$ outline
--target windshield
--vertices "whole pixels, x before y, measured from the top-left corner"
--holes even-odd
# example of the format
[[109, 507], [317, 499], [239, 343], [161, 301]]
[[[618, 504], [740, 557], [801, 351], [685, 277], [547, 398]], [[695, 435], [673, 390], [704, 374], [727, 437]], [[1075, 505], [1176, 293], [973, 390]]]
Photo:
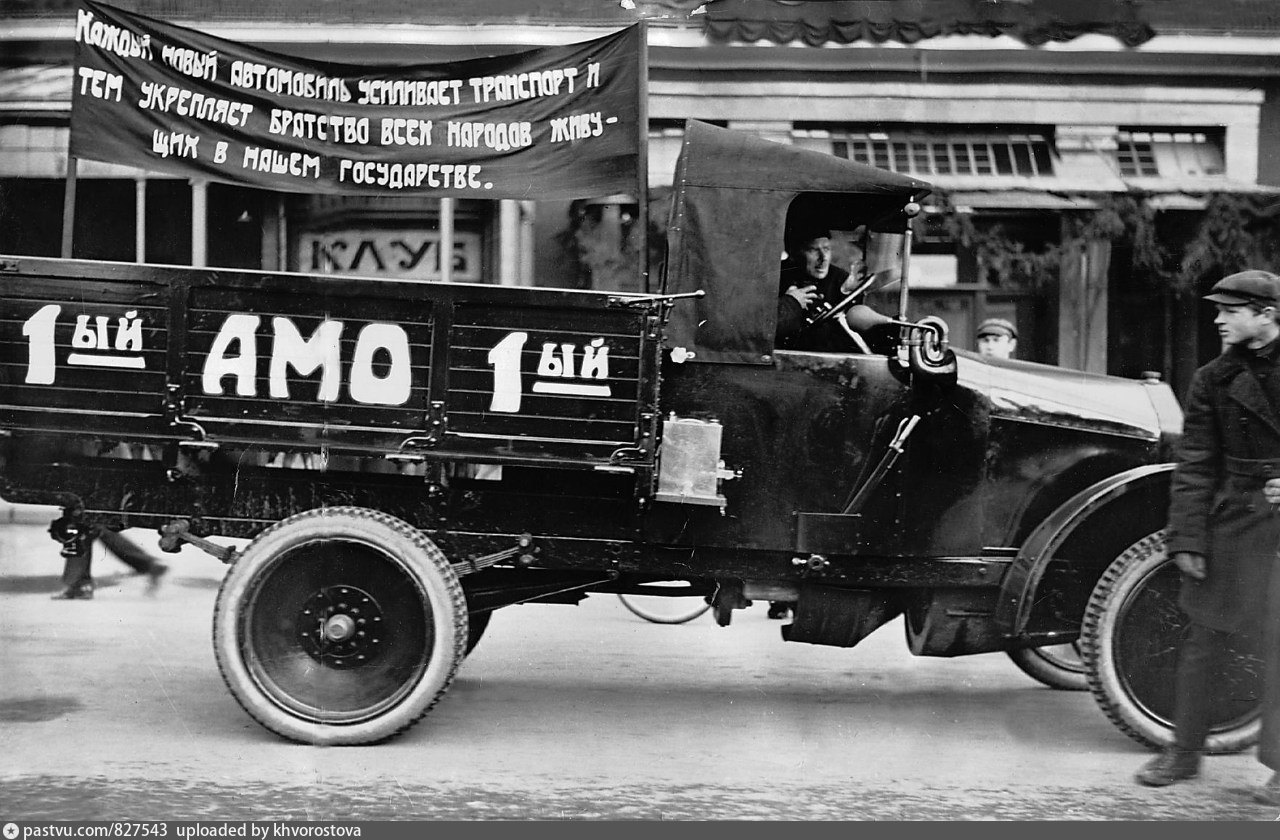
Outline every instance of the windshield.
[[[908, 313], [899, 310], [904, 301], [902, 297], [903, 266], [909, 241], [908, 235], [902, 233], [873, 231], [869, 237], [869, 269], [872, 280], [865, 298], [866, 302], [882, 313], [891, 317], [906, 318]], [[907, 268], [907, 281], [910, 285], [909, 262]]]
[[863, 226], [851, 231], [833, 230], [831, 234], [831, 264], [846, 270], [856, 285], [862, 289], [865, 300], [887, 315], [896, 315], [902, 277], [903, 250], [907, 239], [904, 233], [869, 231]]
[[907, 239], [905, 234], [873, 231], [868, 234], [866, 254], [867, 273], [874, 278], [872, 287], [868, 289], [870, 293], [892, 291], [896, 293], [902, 278], [903, 250]]

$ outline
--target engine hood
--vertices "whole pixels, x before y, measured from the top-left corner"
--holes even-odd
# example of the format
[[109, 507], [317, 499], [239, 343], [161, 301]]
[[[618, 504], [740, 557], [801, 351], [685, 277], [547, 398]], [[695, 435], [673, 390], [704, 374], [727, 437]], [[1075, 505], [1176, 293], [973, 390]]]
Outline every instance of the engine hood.
[[1043, 364], [1011, 360], [993, 360], [965, 350], [957, 350], [959, 385], [981, 393], [989, 400], [991, 418], [1089, 430], [1158, 441], [1181, 432], [1182, 414], [1172, 391], [1166, 383], [1134, 380], [1061, 368]]

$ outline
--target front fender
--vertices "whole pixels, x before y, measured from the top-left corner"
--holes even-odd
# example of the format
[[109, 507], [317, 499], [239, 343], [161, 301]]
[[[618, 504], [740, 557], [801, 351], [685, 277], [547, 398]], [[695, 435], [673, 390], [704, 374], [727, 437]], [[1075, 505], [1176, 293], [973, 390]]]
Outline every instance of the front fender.
[[[1157, 493], [1166, 500], [1174, 463], [1162, 463], [1129, 469], [1098, 482], [1074, 495], [1051, 513], [1029, 535], [1003, 578], [994, 616], [997, 628], [1006, 636], [1018, 636], [1025, 630], [1040, 595], [1038, 591], [1048, 565], [1079, 528], [1113, 506], [1125, 504], [1125, 499], [1138, 492]], [[1145, 534], [1116, 534], [1117, 553]], [[1142, 530], [1142, 519], [1151, 516], [1148, 510], [1146, 515], [1130, 518], [1137, 530]], [[1099, 572], [1113, 558], [1109, 555], [1100, 565]], [[1158, 516], [1165, 517], [1162, 508]]]

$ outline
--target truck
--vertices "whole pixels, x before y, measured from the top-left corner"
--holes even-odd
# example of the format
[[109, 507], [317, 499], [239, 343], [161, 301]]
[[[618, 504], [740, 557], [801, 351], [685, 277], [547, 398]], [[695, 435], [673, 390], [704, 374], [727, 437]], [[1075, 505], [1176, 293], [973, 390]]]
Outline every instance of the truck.
[[[984, 357], [950, 347], [947, 323], [933, 316], [912, 320], [909, 274], [911, 221], [931, 186], [910, 177], [690, 120], [676, 169], [661, 284], [654, 294], [408, 281], [10, 256], [0, 257], [0, 496], [11, 502], [61, 506], [51, 532], [74, 551], [92, 527], [154, 530], [168, 552], [190, 542], [228, 563], [211, 624], [215, 659], [230, 693], [253, 719], [288, 740], [330, 745], [379, 743], [410, 727], [439, 701], [496, 610], [527, 602], [573, 604], [598, 593], [699, 598], [723, 627], [755, 600], [794, 602], [794, 619], [780, 633], [787, 642], [850, 647], [899, 617], [911, 655], [948, 657], [1002, 651], [1048, 686], [1091, 690], [1102, 710], [1123, 732], [1152, 748], [1171, 741], [1172, 672], [1183, 624], [1163, 532], [1180, 408], [1168, 385]], [[812, 212], [866, 237], [865, 292], [894, 306], [888, 344], [840, 352], [778, 348], [775, 335], [779, 257], [788, 217]], [[1257, 662], [1242, 650], [1223, 689], [1208, 749], [1238, 751], [1258, 738]], [[851, 294], [818, 320], [835, 319], [855, 300]]]

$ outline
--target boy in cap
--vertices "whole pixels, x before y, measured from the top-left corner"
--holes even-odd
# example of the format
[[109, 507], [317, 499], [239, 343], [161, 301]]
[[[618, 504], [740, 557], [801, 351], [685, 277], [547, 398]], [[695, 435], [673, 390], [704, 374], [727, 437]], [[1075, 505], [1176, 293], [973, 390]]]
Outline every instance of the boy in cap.
[[[1274, 771], [1280, 771], [1280, 674], [1275, 663], [1280, 649], [1274, 628], [1280, 615], [1280, 575], [1271, 576], [1280, 535], [1280, 516], [1263, 500], [1280, 504], [1280, 494], [1263, 493], [1267, 475], [1280, 475], [1280, 331], [1276, 318], [1280, 300], [1280, 278], [1265, 271], [1247, 270], [1222, 278], [1205, 298], [1218, 308], [1214, 322], [1223, 340], [1223, 353], [1195, 372], [1185, 402], [1184, 427], [1172, 480], [1166, 546], [1182, 577], [1179, 604], [1190, 620], [1179, 654], [1175, 683], [1174, 742], [1137, 772], [1138, 783], [1161, 787], [1198, 776], [1205, 743], [1219, 705], [1222, 666], [1231, 660], [1233, 650], [1260, 650], [1265, 664], [1259, 761]], [[1257, 801], [1280, 806], [1280, 772], [1255, 793]]]
[[1017, 346], [1017, 331], [1013, 323], [1005, 319], [999, 318], [988, 318], [979, 325], [976, 335], [977, 352], [983, 356], [1005, 359], [1012, 358]]

